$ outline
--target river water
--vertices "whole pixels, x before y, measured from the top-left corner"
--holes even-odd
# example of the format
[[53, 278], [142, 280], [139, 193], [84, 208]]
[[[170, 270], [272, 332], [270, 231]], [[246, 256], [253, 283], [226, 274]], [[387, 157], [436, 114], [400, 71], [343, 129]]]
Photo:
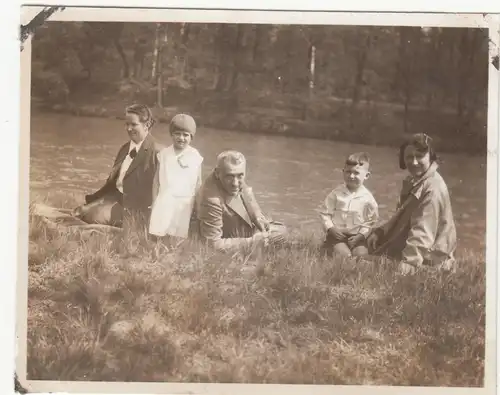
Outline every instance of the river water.
[[[368, 151], [372, 159], [372, 175], [366, 184], [378, 201], [381, 220], [387, 219], [396, 204], [400, 185], [405, 173], [398, 168], [398, 149], [310, 139], [257, 135], [204, 128], [200, 128], [192, 144], [204, 157], [204, 177], [215, 164], [216, 155], [224, 149], [236, 149], [244, 153], [248, 160], [247, 179], [266, 213], [290, 226], [320, 230], [316, 209], [332, 188], [342, 181], [341, 169], [346, 156], [354, 151]], [[102, 184], [108, 173], [119, 147], [126, 141], [127, 137], [122, 121], [114, 119], [92, 118], [43, 113], [34, 113], [31, 118], [31, 145], [30, 190], [43, 194], [52, 191], [84, 194], [93, 191]], [[459, 247], [484, 252], [486, 225], [486, 157], [475, 157], [459, 154], [446, 154], [441, 156], [442, 162], [440, 170], [450, 190], [459, 239]], [[165, 144], [170, 144], [167, 125], [158, 123], [152, 132], [156, 139]]]

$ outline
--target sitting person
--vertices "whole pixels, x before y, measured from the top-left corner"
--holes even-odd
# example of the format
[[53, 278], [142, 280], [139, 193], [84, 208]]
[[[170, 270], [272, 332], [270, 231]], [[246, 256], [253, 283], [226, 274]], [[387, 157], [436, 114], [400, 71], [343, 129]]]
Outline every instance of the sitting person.
[[271, 221], [264, 216], [256, 200], [251, 188], [245, 183], [246, 167], [246, 158], [238, 151], [225, 151], [218, 156], [216, 166], [212, 173], [207, 177], [199, 191], [196, 208], [198, 231], [199, 238], [219, 251], [232, 251], [256, 245], [261, 247], [269, 244], [274, 245], [283, 241], [287, 229], [283, 225]]
[[78, 207], [73, 214], [87, 223], [105, 224], [120, 227], [133, 222], [141, 227], [146, 226], [149, 219], [150, 207], [152, 203], [153, 183], [158, 163], [157, 157], [160, 147], [150, 133], [154, 120], [150, 109], [144, 105], [133, 105], [126, 108], [126, 129], [129, 139], [119, 150], [110, 173], [104, 185], [95, 193], [85, 196], [85, 205]]
[[153, 195], [155, 199], [153, 203], [149, 227], [149, 233], [156, 237], [158, 241], [165, 241], [171, 248], [188, 237], [189, 230], [196, 192], [201, 184], [201, 174], [203, 158], [199, 153], [197, 149], [193, 148], [190, 144], [196, 132], [196, 124], [193, 118], [186, 114], [178, 114], [172, 119], [169, 129], [173, 144], [161, 150], [158, 156], [159, 163], [155, 178]]
[[328, 255], [336, 254], [347, 257], [367, 255], [368, 251], [366, 244], [366, 238], [378, 219], [378, 205], [370, 191], [363, 185], [370, 175], [370, 161], [367, 153], [362, 152], [352, 154], [346, 159], [343, 171], [344, 182], [331, 191], [320, 210], [321, 223], [326, 234], [326, 238], [323, 247]]
[[437, 157], [432, 144], [432, 139], [424, 133], [414, 135], [400, 147], [399, 158], [399, 168], [408, 170], [409, 176], [404, 180], [396, 212], [391, 219], [381, 226], [373, 230], [368, 239], [368, 247], [373, 255], [384, 255], [399, 261], [399, 270], [401, 274], [413, 273], [423, 265], [430, 265], [448, 269], [452, 269], [455, 263], [454, 254], [457, 245], [456, 231], [448, 189], [445, 182], [438, 171]]

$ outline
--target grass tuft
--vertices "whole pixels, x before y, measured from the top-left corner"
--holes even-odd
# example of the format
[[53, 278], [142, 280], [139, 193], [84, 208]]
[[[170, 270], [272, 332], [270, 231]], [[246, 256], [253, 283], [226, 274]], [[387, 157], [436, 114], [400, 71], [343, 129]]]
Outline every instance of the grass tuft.
[[116, 250], [117, 238], [98, 234], [88, 237], [51, 228], [36, 216], [30, 215], [28, 356], [28, 379], [33, 380], [79, 380], [334, 384], [379, 385], [482, 386], [484, 370], [485, 308], [485, 257], [462, 250], [456, 274], [427, 271], [408, 277], [397, 277], [393, 262], [381, 258], [361, 263], [352, 260], [329, 259], [320, 255], [318, 235], [295, 236], [292, 243], [264, 254], [256, 259], [232, 257], [208, 251], [202, 246], [188, 242], [154, 260], [146, 248], [125, 259]]

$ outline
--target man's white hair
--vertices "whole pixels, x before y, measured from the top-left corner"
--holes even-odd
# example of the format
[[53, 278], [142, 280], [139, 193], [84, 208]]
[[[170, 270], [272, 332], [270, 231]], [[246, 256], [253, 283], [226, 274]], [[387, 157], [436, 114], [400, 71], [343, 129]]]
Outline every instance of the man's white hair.
[[244, 155], [240, 152], [232, 150], [228, 150], [219, 154], [217, 158], [216, 164], [216, 168], [219, 169], [225, 165], [229, 164], [233, 166], [243, 164], [241, 163], [246, 163], [246, 160]]

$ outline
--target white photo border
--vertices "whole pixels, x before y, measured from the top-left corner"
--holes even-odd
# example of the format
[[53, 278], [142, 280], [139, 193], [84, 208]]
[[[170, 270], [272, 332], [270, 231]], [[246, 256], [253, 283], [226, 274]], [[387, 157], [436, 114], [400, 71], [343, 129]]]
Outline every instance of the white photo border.
[[[359, 394], [361, 390], [374, 394], [413, 393], [422, 392], [464, 394], [479, 394], [494, 393], [496, 387], [497, 307], [498, 214], [499, 148], [499, 72], [491, 62], [492, 56], [498, 56], [500, 43], [500, 20], [498, 15], [464, 14], [338, 12], [300, 11], [274, 11], [167, 9], [76, 7], [67, 6], [64, 11], [53, 14], [50, 21], [115, 21], [130, 22], [134, 21], [155, 22], [209, 22], [299, 24], [370, 25], [379, 26], [418, 26], [467, 27], [488, 29], [490, 41], [488, 89], [487, 194], [486, 259], [487, 272], [486, 287], [486, 322], [485, 379], [483, 388], [448, 388], [373, 386], [337, 386], [238, 384], [211, 384], [76, 382], [26, 380], [28, 256], [28, 219], [29, 197], [31, 40], [26, 41], [21, 57], [21, 92], [19, 194], [19, 205], [16, 319], [17, 346], [16, 369], [20, 381], [29, 392], [139, 393], [181, 393], [234, 394], [237, 390], [244, 394], [269, 393], [297, 394], [301, 393], [320, 394], [330, 394], [333, 390], [343, 394]], [[40, 11], [42, 7], [22, 7], [21, 23], [25, 23]]]

